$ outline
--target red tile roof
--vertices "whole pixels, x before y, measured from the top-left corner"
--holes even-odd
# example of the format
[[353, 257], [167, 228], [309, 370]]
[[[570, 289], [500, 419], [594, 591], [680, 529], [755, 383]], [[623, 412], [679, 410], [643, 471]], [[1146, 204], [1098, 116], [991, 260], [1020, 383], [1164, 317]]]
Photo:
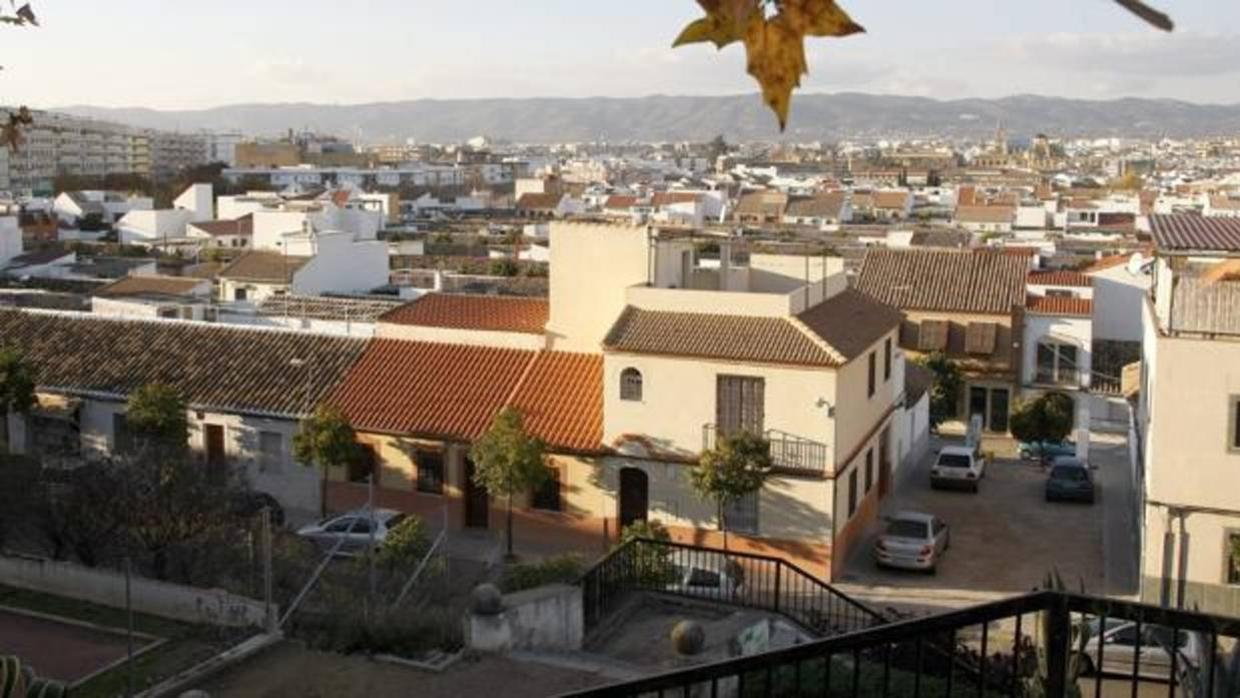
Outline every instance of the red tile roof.
[[931, 249], [869, 249], [866, 254], [856, 285], [858, 290], [888, 305], [904, 310], [948, 311], [1004, 315], [1024, 302], [1027, 258], [1002, 254], [975, 254], [970, 251]]
[[223, 219], [191, 223], [191, 226], [211, 236], [251, 236], [253, 231], [253, 214], [248, 214], [236, 219]]
[[563, 198], [561, 194], [545, 193], [527, 193], [522, 194], [515, 207], [520, 210], [541, 210], [548, 211], [557, 209]]
[[652, 195], [651, 205], [656, 208], [681, 203], [694, 203], [699, 200], [700, 194], [689, 192], [657, 192]]
[[540, 352], [511, 400], [511, 405], [522, 411], [527, 431], [543, 440], [555, 451], [595, 452], [601, 448], [603, 435], [603, 356], [599, 355], [544, 351]]
[[637, 205], [638, 197], [634, 196], [616, 195], [611, 195], [605, 202], [604, 207], [608, 209], [628, 209]]
[[357, 430], [469, 441], [482, 434], [513, 393], [535, 354], [531, 351], [395, 340], [373, 340], [328, 400], [342, 409]]
[[540, 334], [549, 319], [549, 303], [546, 299], [517, 297], [430, 293], [381, 317], [380, 322], [393, 324], [488, 331]]
[[1027, 309], [1030, 314], [1060, 316], [1092, 317], [1092, 301], [1088, 299], [1065, 297], [1041, 296], [1030, 296], [1027, 301]]
[[1154, 238], [1159, 249], [1170, 251], [1240, 251], [1240, 219], [1232, 218], [1213, 218], [1190, 214], [1150, 215], [1150, 223]]
[[1015, 208], [1010, 206], [957, 206], [954, 218], [956, 222], [973, 223], [1010, 223], [1014, 222], [1016, 214]]
[[1080, 272], [1065, 270], [1057, 270], [1055, 271], [1031, 272], [1028, 277], [1028, 283], [1032, 285], [1078, 287], [1092, 287], [1093, 283], [1092, 278]]

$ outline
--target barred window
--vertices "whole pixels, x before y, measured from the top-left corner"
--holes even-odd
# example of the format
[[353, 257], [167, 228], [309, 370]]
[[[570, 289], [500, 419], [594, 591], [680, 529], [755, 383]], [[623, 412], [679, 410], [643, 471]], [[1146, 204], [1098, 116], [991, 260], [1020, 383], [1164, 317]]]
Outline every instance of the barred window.
[[643, 393], [643, 377], [640, 371], [635, 368], [630, 367], [623, 370], [620, 377], [620, 394], [621, 400], [630, 401], [641, 401]]

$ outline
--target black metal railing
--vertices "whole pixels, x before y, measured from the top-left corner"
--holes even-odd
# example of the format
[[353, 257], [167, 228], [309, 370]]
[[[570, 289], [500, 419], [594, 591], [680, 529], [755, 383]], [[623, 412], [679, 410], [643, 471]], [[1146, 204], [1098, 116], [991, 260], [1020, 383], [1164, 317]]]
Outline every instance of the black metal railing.
[[[762, 435], [770, 445], [771, 464], [775, 469], [793, 473], [823, 475], [828, 469], [828, 448], [826, 444], [774, 429], [766, 429]], [[703, 450], [714, 449], [719, 431], [716, 424], [706, 424], [703, 428]]]
[[[663, 696], [668, 698], [698, 696], [995, 696], [1059, 698], [1078, 696], [1184, 696], [1188, 698], [1213, 698], [1240, 695], [1240, 618], [1215, 616], [1051, 591], [1045, 591], [927, 617], [896, 621], [771, 652], [718, 662], [567, 695], [578, 696]], [[966, 656], [977, 671], [960, 671], [959, 656]], [[949, 647], [946, 661], [930, 648]]]
[[862, 630], [888, 621], [883, 616], [791, 563], [776, 557], [636, 538], [619, 547], [586, 572], [582, 578], [585, 629], [591, 631], [632, 592], [655, 592], [724, 603], [782, 614], [819, 637]]

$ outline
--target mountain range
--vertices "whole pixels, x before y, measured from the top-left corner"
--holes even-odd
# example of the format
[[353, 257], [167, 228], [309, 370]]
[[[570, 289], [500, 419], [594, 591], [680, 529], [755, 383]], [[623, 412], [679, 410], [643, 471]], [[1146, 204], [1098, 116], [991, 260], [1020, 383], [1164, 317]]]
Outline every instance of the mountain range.
[[941, 100], [919, 97], [841, 93], [796, 95], [788, 130], [780, 135], [773, 116], [756, 95], [477, 99], [438, 100], [430, 99], [347, 105], [300, 103], [242, 104], [195, 110], [164, 111], [142, 108], [63, 107], [58, 111], [145, 127], [172, 130], [240, 131], [249, 135], [272, 136], [294, 129], [310, 129], [370, 143], [395, 142], [454, 142], [481, 135], [497, 139], [530, 143], [596, 141], [704, 141], [720, 135], [733, 142], [768, 140], [808, 141], [915, 136], [985, 137], [1002, 124], [1014, 137], [1045, 133], [1052, 136], [1200, 137], [1240, 133], [1240, 105], [1209, 105], [1162, 99], [1127, 98], [1105, 101], [1023, 95], [994, 99]]

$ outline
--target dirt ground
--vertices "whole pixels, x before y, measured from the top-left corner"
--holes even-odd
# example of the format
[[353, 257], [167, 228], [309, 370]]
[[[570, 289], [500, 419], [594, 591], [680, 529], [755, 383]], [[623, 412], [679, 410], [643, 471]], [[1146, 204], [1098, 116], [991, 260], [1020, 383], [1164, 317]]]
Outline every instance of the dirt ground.
[[[0, 610], [0, 655], [16, 655], [35, 669], [38, 675], [66, 682], [76, 681], [105, 666], [126, 656], [126, 639], [121, 635], [41, 618]], [[139, 638], [136, 642], [136, 650], [145, 642]]]
[[465, 698], [473, 696], [502, 695], [506, 698], [541, 697], [611, 682], [596, 674], [495, 657], [462, 660], [440, 674], [372, 661], [362, 657], [337, 655], [308, 650], [294, 642], [285, 642], [198, 686], [215, 698], [342, 698], [355, 697], [392, 698], [414, 696], [421, 698]]

